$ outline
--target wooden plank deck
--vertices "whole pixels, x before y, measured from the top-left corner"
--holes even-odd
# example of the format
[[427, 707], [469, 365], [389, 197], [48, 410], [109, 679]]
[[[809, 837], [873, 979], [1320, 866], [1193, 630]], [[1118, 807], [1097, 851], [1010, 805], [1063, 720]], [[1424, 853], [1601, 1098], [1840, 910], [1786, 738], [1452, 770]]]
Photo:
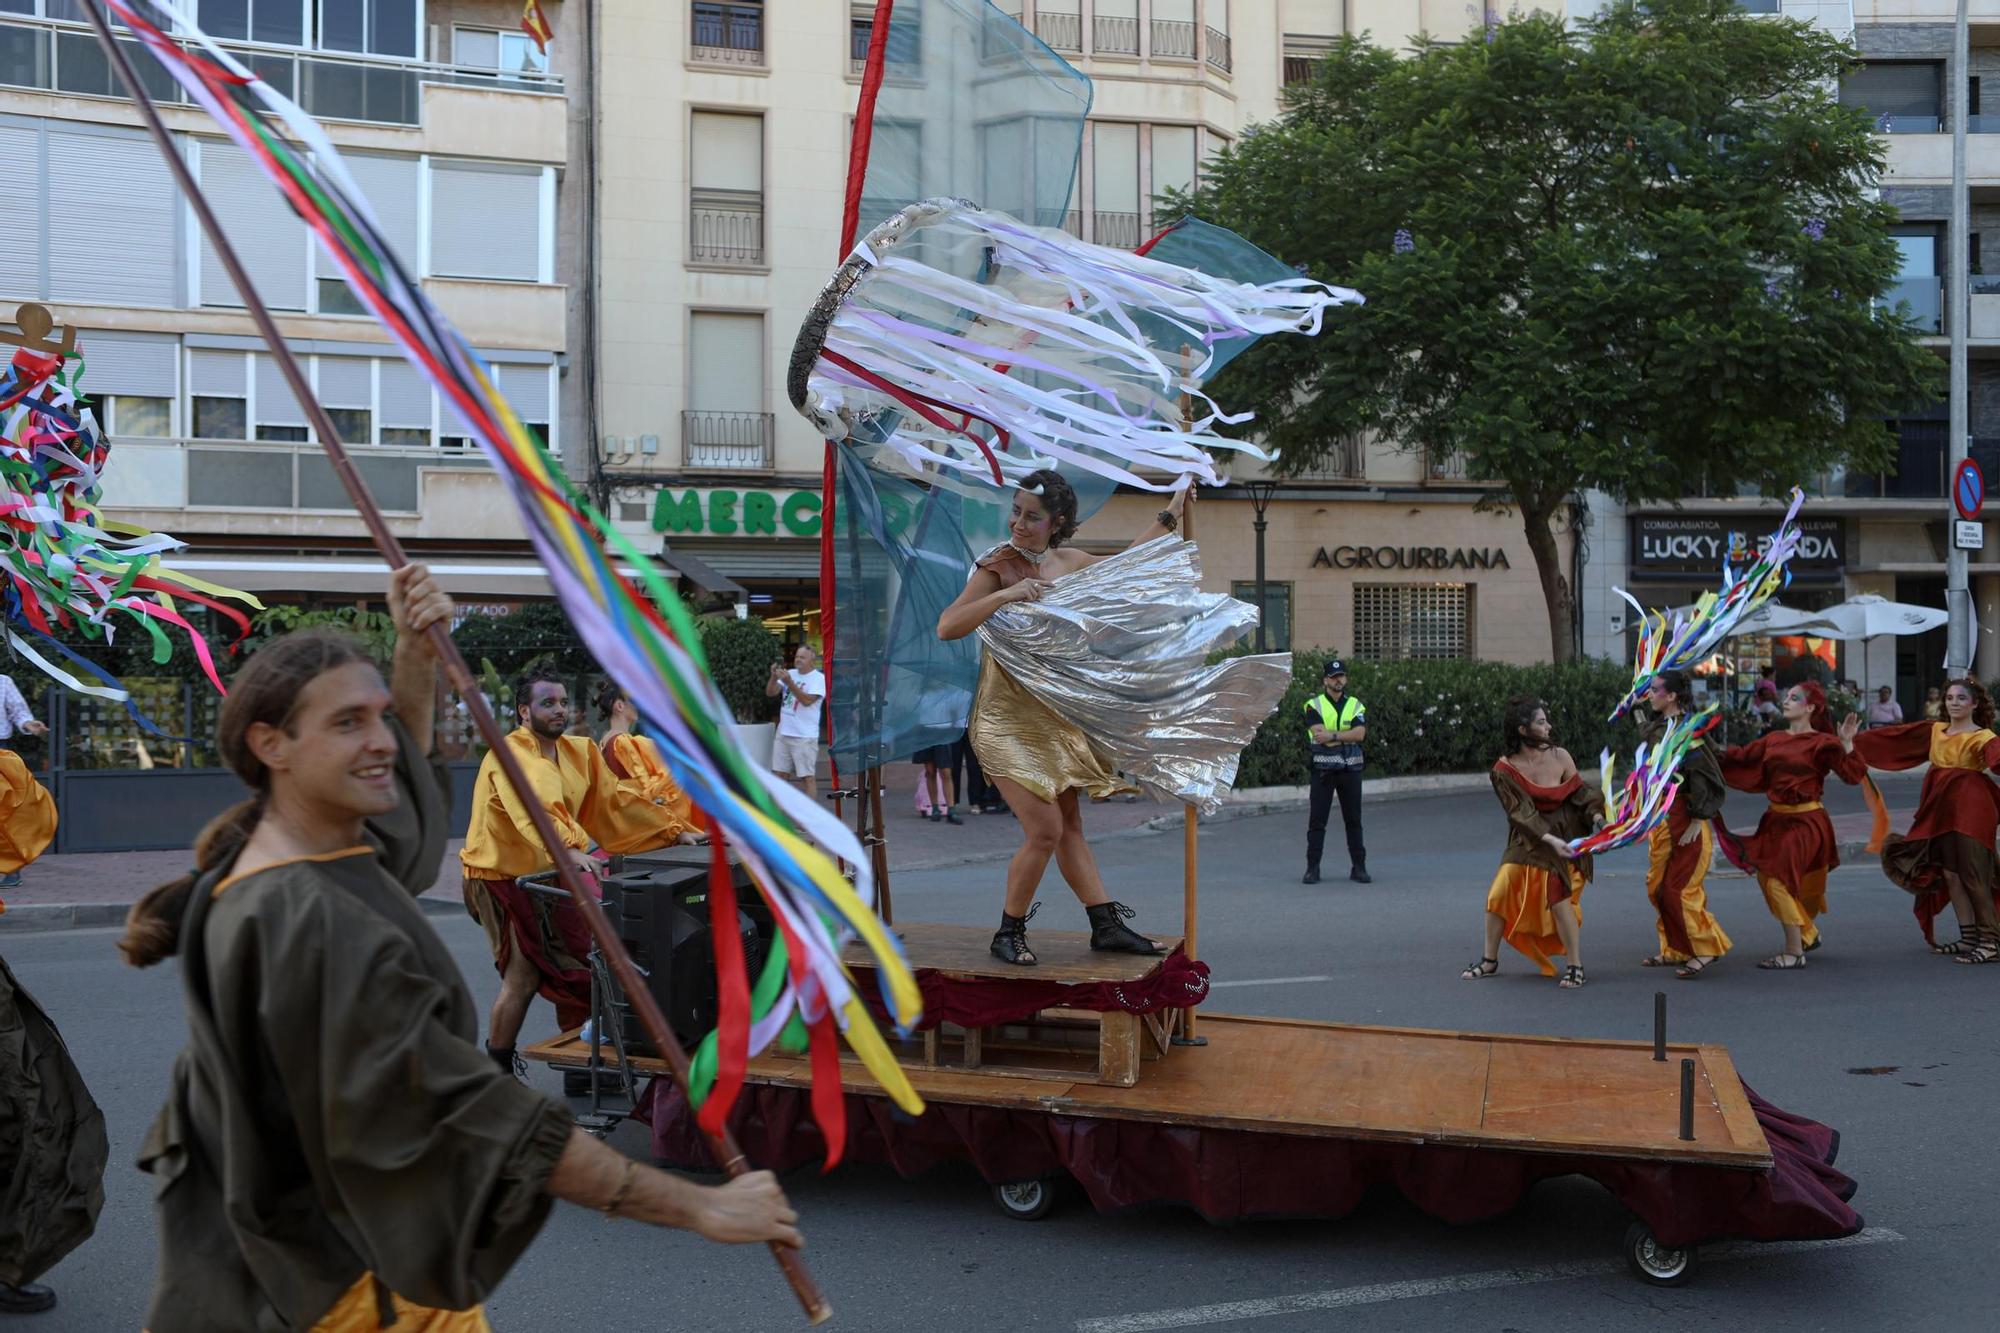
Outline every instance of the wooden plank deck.
[[[1121, 983], [1141, 980], [1159, 969], [1166, 954], [1172, 953], [1183, 942], [1178, 935], [1147, 934], [1162, 945], [1164, 954], [1153, 956], [1091, 951], [1088, 932], [1030, 931], [1030, 946], [1040, 962], [1029, 968], [1002, 962], [990, 953], [991, 930], [931, 923], [898, 923], [895, 927], [912, 970], [934, 970], [954, 978], [1051, 982], [1072, 985], [1104, 982]], [[850, 968], [872, 970], [872, 959], [863, 946], [853, 943], [842, 957]]]
[[[1575, 1040], [1372, 1027], [1204, 1014], [1205, 1048], [1183, 1049], [1152, 1065], [1133, 1088], [1038, 1082], [960, 1071], [905, 1068], [912, 1084], [929, 1101], [1042, 1110], [1054, 1114], [1324, 1137], [1436, 1144], [1758, 1169], [1770, 1166], [1770, 1150], [1724, 1049], [1711, 1046], [1669, 1045], [1667, 1062], [1655, 1062], [1645, 1043]], [[749, 1065], [752, 1081], [803, 1087], [810, 1079], [804, 1060], [764, 1056]], [[1695, 1140], [1678, 1141], [1679, 1060], [1696, 1059]], [[580, 1068], [588, 1049], [567, 1035], [523, 1051], [529, 1059]], [[849, 1060], [842, 1071], [850, 1092], [880, 1091], [858, 1063]], [[644, 1073], [665, 1074], [664, 1063], [642, 1057], [634, 1063]]]

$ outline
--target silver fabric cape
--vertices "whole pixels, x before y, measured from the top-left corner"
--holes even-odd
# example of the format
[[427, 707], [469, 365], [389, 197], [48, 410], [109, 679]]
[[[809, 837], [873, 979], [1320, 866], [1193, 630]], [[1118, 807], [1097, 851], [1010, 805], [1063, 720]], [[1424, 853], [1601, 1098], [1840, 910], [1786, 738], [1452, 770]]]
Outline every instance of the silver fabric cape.
[[1208, 654], [1238, 641], [1257, 624], [1258, 608], [1226, 595], [1201, 592], [1197, 546], [1176, 536], [1162, 536], [1057, 580], [1039, 601], [1010, 604], [991, 616], [978, 631], [985, 651], [1018, 683], [1083, 733], [1118, 769], [1158, 797], [1194, 804], [1206, 815], [1219, 809], [1237, 774], [1240, 754], [1292, 682], [1290, 653], [1240, 656], [1209, 664]]

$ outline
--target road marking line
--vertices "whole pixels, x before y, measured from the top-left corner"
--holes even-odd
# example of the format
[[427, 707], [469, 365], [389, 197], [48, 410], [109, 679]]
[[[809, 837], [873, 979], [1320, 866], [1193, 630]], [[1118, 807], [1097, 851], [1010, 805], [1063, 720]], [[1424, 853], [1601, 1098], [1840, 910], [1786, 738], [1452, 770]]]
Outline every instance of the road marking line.
[[1316, 975], [1257, 979], [1239, 979], [1210, 982], [1210, 989], [1232, 987], [1268, 986], [1328, 982], [1335, 979], [1329, 975]]
[[[1313, 1311], [1339, 1309], [1426, 1297], [1452, 1295], [1622, 1273], [1628, 1266], [1620, 1258], [1540, 1265], [1437, 1278], [1373, 1284], [1279, 1297], [1082, 1320], [1075, 1324], [1076, 1333], [1142, 1333]], [[1897, 1242], [1906, 1238], [1890, 1228], [1871, 1227], [1841, 1240], [1725, 1244], [1701, 1250], [1701, 1263]]]

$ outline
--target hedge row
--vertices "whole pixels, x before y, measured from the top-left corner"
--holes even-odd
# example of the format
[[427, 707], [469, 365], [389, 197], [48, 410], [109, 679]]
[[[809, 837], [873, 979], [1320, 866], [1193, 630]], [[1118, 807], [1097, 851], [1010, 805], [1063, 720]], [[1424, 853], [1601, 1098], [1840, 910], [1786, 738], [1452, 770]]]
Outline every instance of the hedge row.
[[[1605, 660], [1523, 666], [1467, 660], [1374, 662], [1348, 661], [1349, 691], [1366, 706], [1369, 730], [1364, 752], [1370, 774], [1377, 776], [1474, 772], [1488, 768], [1501, 750], [1503, 714], [1508, 700], [1523, 693], [1539, 698], [1547, 705], [1557, 738], [1585, 768], [1593, 767], [1603, 746], [1629, 751], [1638, 738], [1631, 722], [1609, 723], [1607, 717], [1630, 685], [1630, 669]], [[1293, 682], [1274, 715], [1265, 721], [1244, 753], [1236, 785], [1241, 788], [1296, 785], [1309, 781], [1310, 753], [1303, 705], [1321, 690], [1321, 669], [1331, 650], [1309, 650], [1293, 654]]]

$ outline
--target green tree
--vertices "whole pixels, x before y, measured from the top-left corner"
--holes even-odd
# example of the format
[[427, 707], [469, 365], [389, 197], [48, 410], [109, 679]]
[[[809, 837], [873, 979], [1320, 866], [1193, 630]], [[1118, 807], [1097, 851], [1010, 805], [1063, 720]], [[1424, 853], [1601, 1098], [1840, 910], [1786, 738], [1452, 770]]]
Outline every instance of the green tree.
[[1316, 276], [1361, 290], [1368, 304], [1343, 311], [1319, 339], [1271, 338], [1228, 369], [1220, 399], [1253, 408], [1286, 473], [1312, 468], [1338, 440], [1368, 430], [1436, 459], [1462, 454], [1471, 478], [1500, 482], [1487, 505], [1518, 510], [1545, 594], [1555, 660], [1575, 655], [1574, 603], [1555, 534], [1584, 488], [1599, 488], [1630, 503], [1678, 499], [1697, 485], [1780, 494], [1840, 463], [1878, 470], [1891, 455], [1884, 417], [1935, 399], [1940, 368], [1902, 314], [1877, 304], [1898, 273], [1893, 207], [1872, 196], [1884, 163], [1865, 114], [1839, 106], [1834, 87], [1854, 50], [1805, 23], [1744, 16], [1732, 0], [1620, 0], [1578, 32], [1543, 14], [1516, 15], [1458, 47], [1421, 39], [1407, 58], [1346, 37], [1291, 96], [1281, 120], [1256, 128], [1210, 166], [1193, 208]]

